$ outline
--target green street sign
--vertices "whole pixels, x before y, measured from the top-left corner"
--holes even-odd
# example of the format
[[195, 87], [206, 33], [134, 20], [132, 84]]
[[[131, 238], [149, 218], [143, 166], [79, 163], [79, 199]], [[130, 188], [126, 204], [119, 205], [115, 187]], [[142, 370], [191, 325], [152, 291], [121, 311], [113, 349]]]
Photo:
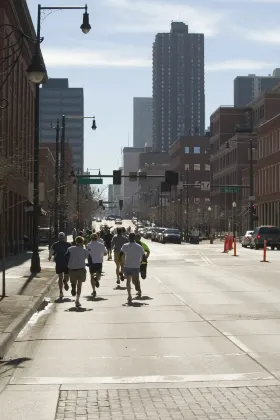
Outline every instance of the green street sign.
[[78, 183], [81, 184], [85, 185], [86, 184], [103, 184], [103, 179], [95, 178], [91, 178], [83, 177], [85, 178], [79, 177], [78, 179]]
[[240, 191], [240, 187], [220, 187], [220, 192], [223, 193], [239, 193]]

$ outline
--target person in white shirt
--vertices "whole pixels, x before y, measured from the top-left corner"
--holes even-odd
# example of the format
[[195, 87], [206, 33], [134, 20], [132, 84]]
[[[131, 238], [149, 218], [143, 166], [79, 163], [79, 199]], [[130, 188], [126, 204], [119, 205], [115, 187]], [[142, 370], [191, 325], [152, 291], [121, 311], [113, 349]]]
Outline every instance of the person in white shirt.
[[127, 278], [128, 303], [131, 303], [132, 299], [131, 290], [131, 280], [135, 285], [139, 276], [140, 270], [140, 265], [142, 260], [145, 253], [141, 245], [137, 244], [135, 241], [135, 234], [130, 232], [129, 237], [129, 243], [123, 245], [121, 249], [121, 258], [123, 254], [125, 258], [124, 267], [124, 273]]
[[94, 233], [91, 237], [91, 242], [87, 246], [89, 254], [89, 268], [91, 276], [91, 282], [93, 290], [92, 295], [94, 297], [96, 297], [96, 288], [99, 288], [103, 262], [104, 255], [107, 255], [107, 250], [103, 243], [99, 241], [98, 234]]

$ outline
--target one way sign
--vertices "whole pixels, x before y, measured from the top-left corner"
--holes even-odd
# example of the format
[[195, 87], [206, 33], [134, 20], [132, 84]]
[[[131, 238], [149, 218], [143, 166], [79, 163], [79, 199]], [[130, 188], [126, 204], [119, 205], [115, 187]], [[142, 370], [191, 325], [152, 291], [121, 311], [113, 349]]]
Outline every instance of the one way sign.
[[210, 182], [206, 181], [202, 181], [201, 184], [201, 190], [204, 191], [210, 191]]

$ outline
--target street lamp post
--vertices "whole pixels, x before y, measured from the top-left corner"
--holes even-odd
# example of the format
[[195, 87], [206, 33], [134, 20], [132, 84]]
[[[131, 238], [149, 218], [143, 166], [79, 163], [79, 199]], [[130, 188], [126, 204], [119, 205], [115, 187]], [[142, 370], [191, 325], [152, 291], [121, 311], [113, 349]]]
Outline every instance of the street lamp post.
[[210, 244], [213, 244], [212, 229], [212, 219], [211, 214], [212, 210], [211, 206], [208, 207], [209, 221], [209, 232]]
[[41, 14], [42, 10], [76, 10], [80, 9], [85, 10], [81, 27], [82, 32], [86, 34], [90, 31], [91, 27], [89, 23], [89, 16], [87, 10], [87, 5], [84, 7], [42, 7], [39, 3], [38, 7], [37, 22], [37, 33], [36, 40], [37, 38], [35, 54], [27, 71], [31, 80], [36, 84], [35, 113], [34, 153], [33, 160], [34, 158], [33, 175], [33, 200], [34, 204], [33, 219], [33, 230], [32, 234], [33, 244], [33, 250], [30, 270], [33, 275], [41, 271], [39, 251], [38, 235], [39, 213], [39, 141], [40, 143], [39, 134], [39, 95], [40, 91], [39, 87], [46, 73], [46, 71], [42, 59], [40, 63], [41, 55], [40, 46], [41, 40]]
[[237, 206], [236, 202], [234, 202], [232, 203], [233, 215], [233, 238], [237, 237], [236, 236], [236, 206]]

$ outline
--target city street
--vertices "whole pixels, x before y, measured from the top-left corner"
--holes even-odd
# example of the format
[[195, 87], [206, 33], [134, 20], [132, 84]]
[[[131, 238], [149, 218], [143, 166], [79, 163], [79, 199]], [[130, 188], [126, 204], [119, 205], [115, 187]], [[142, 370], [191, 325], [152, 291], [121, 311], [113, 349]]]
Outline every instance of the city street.
[[96, 299], [92, 299], [89, 278], [84, 285], [81, 302], [83, 308], [76, 310], [73, 297], [67, 291], [63, 302], [58, 300], [57, 285], [46, 299], [46, 308], [35, 314], [21, 332], [0, 366], [0, 411], [2, 420], [53, 420], [124, 419], [131, 420], [190, 419], [194, 420], [225, 419], [247, 420], [268, 419], [280, 419], [280, 252], [267, 251], [269, 263], [261, 263], [263, 251], [244, 249], [238, 244], [238, 256], [234, 257], [232, 251], [223, 255], [223, 242], [217, 241], [212, 245], [205, 241], [198, 245], [164, 245], [145, 240], [151, 249], [147, 279], [142, 282], [142, 298], [134, 299], [131, 307], [126, 304], [127, 295], [124, 282], [117, 290], [114, 261], [104, 263], [104, 273]]

